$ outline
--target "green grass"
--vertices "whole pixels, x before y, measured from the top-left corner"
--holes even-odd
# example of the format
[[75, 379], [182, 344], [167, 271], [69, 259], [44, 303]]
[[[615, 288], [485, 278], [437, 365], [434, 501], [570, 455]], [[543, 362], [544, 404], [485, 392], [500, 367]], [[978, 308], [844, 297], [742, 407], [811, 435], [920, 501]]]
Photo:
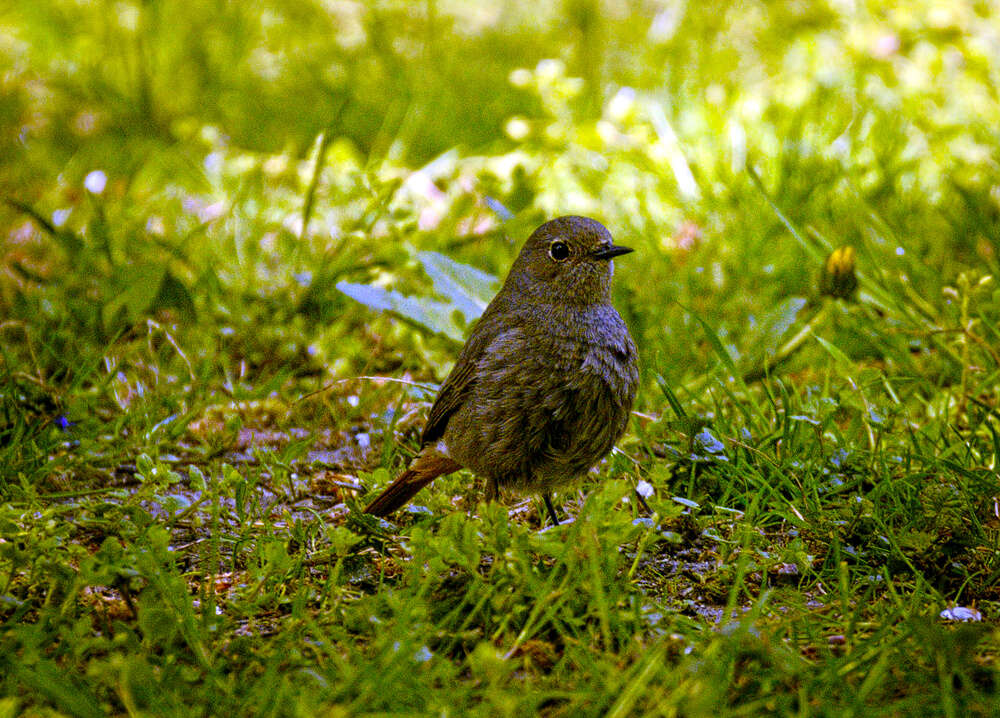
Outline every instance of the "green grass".
[[[984, 5], [747, 6], [618, 12], [612, 3], [570, 2], [542, 18], [528, 5], [351, 3], [286, 2], [269, 10], [166, 1], [103, 7], [51, 0], [0, 11], [0, 59], [6, 60], [0, 120], [0, 715], [796, 715], [998, 715], [1000, 576], [998, 204], [996, 10]], [[488, 275], [503, 276], [526, 235], [545, 218], [568, 212], [594, 215], [637, 252], [616, 263], [615, 300], [641, 348], [642, 384], [630, 430], [595, 476], [557, 498], [573, 522], [544, 529], [544, 510], [532, 496], [483, 505], [481, 483], [465, 471], [437, 481], [391, 523], [361, 515], [357, 508], [411, 459], [434, 388], [453, 363], [473, 302], [490, 290]], [[947, 608], [975, 609], [983, 620], [961, 623], [940, 615]], [[393, 312], [375, 312], [369, 306], [393, 297]], [[633, 491], [651, 485], [643, 508]]]

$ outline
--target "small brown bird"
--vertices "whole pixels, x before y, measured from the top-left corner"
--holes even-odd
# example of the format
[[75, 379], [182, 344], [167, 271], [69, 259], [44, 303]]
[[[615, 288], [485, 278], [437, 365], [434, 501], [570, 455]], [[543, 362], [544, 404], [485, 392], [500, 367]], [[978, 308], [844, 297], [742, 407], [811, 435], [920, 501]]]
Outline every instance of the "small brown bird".
[[409, 501], [420, 489], [439, 476], [466, 467], [486, 479], [486, 498], [495, 501], [499, 488], [540, 492], [553, 523], [558, 523], [548, 494], [552, 489], [580, 477], [609, 452], [625, 430], [638, 383], [636, 347], [620, 315], [611, 304], [610, 291], [614, 257], [634, 251], [615, 244], [606, 228], [590, 218], [568, 215], [543, 224], [527, 240], [501, 288], [478, 321], [435, 400], [421, 438], [422, 448], [409, 467], [364, 509], [366, 513], [386, 517]]

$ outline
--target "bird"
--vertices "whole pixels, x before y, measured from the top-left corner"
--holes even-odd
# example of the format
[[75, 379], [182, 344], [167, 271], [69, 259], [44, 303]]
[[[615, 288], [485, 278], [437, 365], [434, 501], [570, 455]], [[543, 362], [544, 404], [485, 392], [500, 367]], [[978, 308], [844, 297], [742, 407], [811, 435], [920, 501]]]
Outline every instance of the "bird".
[[501, 489], [541, 494], [552, 524], [559, 524], [549, 493], [585, 474], [611, 450], [625, 431], [639, 381], [637, 348], [623, 319], [612, 304], [610, 292], [615, 258], [634, 250], [615, 244], [608, 230], [596, 220], [580, 216], [562, 216], [542, 224], [526, 239], [502, 286], [474, 326], [435, 399], [420, 438], [420, 450], [407, 468], [364, 509], [364, 513], [387, 518], [437, 477], [466, 467], [486, 481], [485, 499], [495, 501]]

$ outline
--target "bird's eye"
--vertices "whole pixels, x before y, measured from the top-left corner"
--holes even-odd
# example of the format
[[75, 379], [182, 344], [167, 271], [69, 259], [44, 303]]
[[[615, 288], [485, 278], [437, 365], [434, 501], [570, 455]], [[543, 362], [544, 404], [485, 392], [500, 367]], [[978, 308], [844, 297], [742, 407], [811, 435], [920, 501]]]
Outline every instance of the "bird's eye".
[[563, 261], [569, 257], [570, 251], [568, 245], [561, 241], [555, 241], [551, 243], [549, 250], [549, 254], [552, 259], [558, 262]]

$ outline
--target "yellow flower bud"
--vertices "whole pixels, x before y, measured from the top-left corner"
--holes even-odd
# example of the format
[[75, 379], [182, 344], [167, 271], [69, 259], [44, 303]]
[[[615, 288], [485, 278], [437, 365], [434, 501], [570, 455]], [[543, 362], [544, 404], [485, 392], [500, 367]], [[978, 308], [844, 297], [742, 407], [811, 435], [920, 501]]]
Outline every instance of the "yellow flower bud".
[[827, 258], [820, 279], [820, 293], [837, 298], [851, 299], [857, 288], [858, 282], [855, 273], [855, 250], [852, 246], [846, 245], [834, 250]]

